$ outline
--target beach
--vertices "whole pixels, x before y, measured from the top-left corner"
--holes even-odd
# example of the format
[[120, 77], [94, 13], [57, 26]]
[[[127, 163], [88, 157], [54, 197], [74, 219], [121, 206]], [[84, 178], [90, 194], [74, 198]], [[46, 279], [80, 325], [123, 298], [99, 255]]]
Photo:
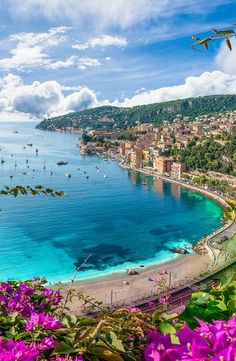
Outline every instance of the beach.
[[[140, 274], [132, 276], [129, 276], [125, 273], [119, 273], [88, 280], [83, 280], [74, 282], [73, 288], [77, 291], [83, 292], [91, 297], [103, 302], [104, 305], [111, 307], [119, 307], [124, 305], [128, 306], [138, 304], [147, 299], [157, 298], [159, 291], [155, 281], [149, 281], [148, 278], [160, 280], [164, 277], [166, 284], [172, 288], [182, 287], [184, 285], [193, 282], [206, 274], [211, 264], [211, 257], [207, 255], [187, 254], [189, 255], [180, 255], [175, 260], [162, 264], [158, 266], [141, 268], [141, 267], [134, 269]], [[69, 305], [71, 311], [76, 314], [80, 314], [81, 310], [80, 309], [81, 304], [75, 299]], [[62, 293], [65, 295], [69, 288], [69, 284], [66, 284]], [[163, 269], [168, 271], [168, 274], [164, 275], [160, 275]]]

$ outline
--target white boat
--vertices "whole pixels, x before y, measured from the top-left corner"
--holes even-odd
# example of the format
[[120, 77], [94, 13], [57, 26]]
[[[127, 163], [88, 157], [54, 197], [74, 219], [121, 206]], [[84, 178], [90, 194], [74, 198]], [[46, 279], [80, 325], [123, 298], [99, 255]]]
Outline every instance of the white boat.
[[72, 174], [71, 176], [71, 173], [66, 173], [66, 176], [69, 178], [71, 178]]
[[61, 166], [62, 165], [66, 165], [69, 163], [66, 161], [62, 161], [64, 160], [57, 162], [57, 165]]
[[107, 179], [108, 178], [104, 173], [104, 179]]

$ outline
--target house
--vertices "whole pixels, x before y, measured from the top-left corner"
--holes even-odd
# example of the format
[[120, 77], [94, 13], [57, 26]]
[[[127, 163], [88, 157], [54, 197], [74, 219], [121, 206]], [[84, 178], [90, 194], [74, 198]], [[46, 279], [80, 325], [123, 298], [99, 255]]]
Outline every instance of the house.
[[177, 162], [173, 162], [171, 165], [171, 171], [170, 173], [172, 178], [175, 179], [179, 180], [181, 177], [181, 173], [186, 171], [187, 167], [186, 169], [186, 164], [184, 163]]

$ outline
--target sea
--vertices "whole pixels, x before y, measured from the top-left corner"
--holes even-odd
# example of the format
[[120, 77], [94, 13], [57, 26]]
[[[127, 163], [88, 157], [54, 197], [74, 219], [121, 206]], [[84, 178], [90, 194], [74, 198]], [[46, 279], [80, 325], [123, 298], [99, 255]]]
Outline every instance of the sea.
[[[187, 248], [191, 252], [192, 245], [198, 240], [215, 230], [220, 226], [223, 213], [221, 207], [214, 201], [202, 195], [173, 184], [133, 171], [121, 168], [116, 160], [102, 159], [97, 156], [81, 156], [77, 145], [81, 134], [57, 133], [35, 129], [36, 122], [0, 122], [0, 160], [4, 161], [0, 166], [0, 189], [5, 186], [28, 185], [32, 186], [41, 185], [51, 188], [56, 191], [63, 191], [67, 194], [63, 197], [39, 196], [0, 196], [0, 280], [23, 280], [38, 276], [46, 277], [49, 282], [67, 282], [72, 278], [76, 269], [86, 257], [91, 256], [78, 273], [77, 279], [105, 276], [117, 272], [122, 272], [129, 268], [158, 264], [178, 257], [172, 250], [176, 247]], [[63, 160], [68, 162], [67, 166], [58, 166], [57, 162]]]

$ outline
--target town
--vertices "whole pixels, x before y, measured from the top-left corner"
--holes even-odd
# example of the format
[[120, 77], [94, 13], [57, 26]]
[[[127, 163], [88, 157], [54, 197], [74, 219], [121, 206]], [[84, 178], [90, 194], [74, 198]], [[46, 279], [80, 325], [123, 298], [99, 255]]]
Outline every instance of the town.
[[[117, 158], [122, 162], [123, 166], [127, 166], [133, 169], [146, 169], [155, 170], [158, 174], [168, 176], [174, 179], [188, 178], [189, 177], [197, 179], [196, 177], [202, 176], [202, 172], [190, 168], [188, 163], [181, 160], [181, 155], [187, 147], [192, 145], [199, 146], [203, 144], [207, 141], [211, 141], [222, 147], [226, 144], [230, 137], [236, 135], [236, 111], [230, 111], [211, 115], [205, 115], [196, 117], [192, 123], [187, 116], [181, 119], [181, 114], [177, 116], [172, 123], [164, 122], [159, 126], [155, 126], [151, 124], [138, 124], [134, 127], [121, 131], [111, 132], [95, 131], [91, 129], [86, 129], [79, 144], [81, 155], [95, 154]], [[211, 176], [218, 178], [221, 183], [226, 183], [225, 178], [232, 188], [236, 187], [234, 177], [229, 175], [212, 172]], [[228, 160], [226, 156], [224, 160], [226, 164]]]

